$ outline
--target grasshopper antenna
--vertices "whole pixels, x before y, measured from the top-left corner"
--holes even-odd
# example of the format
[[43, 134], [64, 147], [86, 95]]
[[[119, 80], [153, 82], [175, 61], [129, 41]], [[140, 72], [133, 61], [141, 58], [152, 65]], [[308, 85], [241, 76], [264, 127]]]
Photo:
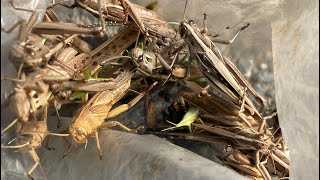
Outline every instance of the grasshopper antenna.
[[186, 13], [186, 11], [188, 0], [186, 0], [184, 11], [183, 20], [186, 21], [185, 15]]
[[13, 126], [18, 120], [18, 118], [15, 118], [8, 126], [1, 131], [1, 135]]
[[17, 148], [21, 148], [26, 146], [30, 144], [30, 142], [28, 142], [26, 143], [21, 145], [11, 146], [1, 146], [1, 148], [11, 148], [9, 149]]

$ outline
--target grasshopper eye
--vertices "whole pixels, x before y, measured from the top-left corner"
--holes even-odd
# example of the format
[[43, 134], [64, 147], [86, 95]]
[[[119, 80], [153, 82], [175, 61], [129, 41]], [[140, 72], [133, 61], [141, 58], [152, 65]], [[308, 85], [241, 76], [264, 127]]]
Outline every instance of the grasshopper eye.
[[229, 145], [227, 145], [224, 149], [225, 152], [231, 152], [232, 151], [232, 147]]
[[138, 62], [143, 62], [144, 56], [142, 55], [141, 54], [138, 58]]
[[180, 28], [180, 34], [183, 39], [186, 35], [187, 33], [187, 28], [184, 26]]
[[82, 128], [77, 128], [76, 130], [76, 134], [79, 135], [83, 135], [84, 134], [84, 130], [83, 132]]
[[34, 56], [35, 54], [34, 50], [31, 48], [26, 48], [25, 51], [28, 55]]
[[192, 25], [197, 26], [194, 22], [193, 20], [189, 20], [188, 23], [188, 24]]

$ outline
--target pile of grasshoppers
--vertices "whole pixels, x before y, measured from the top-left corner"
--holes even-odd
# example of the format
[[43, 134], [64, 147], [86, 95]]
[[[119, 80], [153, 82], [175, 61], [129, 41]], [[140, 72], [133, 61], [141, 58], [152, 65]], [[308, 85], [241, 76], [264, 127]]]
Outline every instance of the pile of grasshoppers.
[[[189, 91], [180, 92], [180, 97], [188, 101], [188, 109], [182, 121], [171, 128], [162, 129], [163, 132], [155, 131], [151, 133], [209, 142], [225, 143], [228, 156], [220, 158], [223, 164], [249, 177], [255, 178], [271, 179], [271, 173], [280, 177], [288, 177], [290, 164], [283, 151], [284, 147], [280, 130], [268, 128], [266, 121], [274, 115], [263, 117], [260, 112], [265, 105], [265, 100], [250, 85], [231, 61], [222, 55], [213, 42], [225, 44], [231, 44], [241, 31], [250, 25], [242, 26], [231, 41], [216, 39], [211, 40], [207, 34], [206, 15], [204, 17], [204, 28], [200, 29], [192, 20], [188, 21], [184, 19], [177, 30], [172, 27], [158, 14], [152, 10], [156, 2], [146, 8], [132, 3], [127, 0], [76, 0], [72, 6], [61, 3], [52, 4], [47, 8], [42, 22], [37, 22], [38, 16], [38, 11], [16, 7], [15, 2], [11, 0], [11, 7], [18, 11], [28, 11], [32, 14], [28, 22], [20, 21], [11, 28], [1, 30], [9, 33], [20, 26], [18, 38], [10, 47], [9, 58], [16, 68], [18, 73], [17, 77], [2, 77], [2, 80], [11, 80], [14, 84], [14, 88], [1, 107], [10, 107], [16, 116], [9, 125], [2, 130], [2, 134], [15, 125], [17, 137], [8, 144], [0, 147], [5, 148], [23, 149], [29, 152], [35, 163], [27, 174], [29, 178], [38, 165], [42, 170], [35, 148], [40, 148], [47, 135], [54, 136], [71, 137], [72, 143], [65, 151], [64, 156], [68, 153], [72, 144], [87, 143], [88, 136], [93, 136], [96, 140], [97, 147], [101, 160], [104, 156], [100, 146], [98, 131], [103, 128], [117, 126], [127, 131], [135, 133], [142, 127], [131, 129], [116, 121], [107, 121], [106, 119], [115, 117], [133, 106], [159, 82], [166, 83], [177, 83], [189, 89]], [[48, 131], [47, 122], [48, 109], [53, 108], [56, 112], [58, 119], [58, 129], [62, 122], [59, 117], [59, 109], [63, 104], [82, 103], [82, 107], [77, 111], [73, 121], [67, 130], [58, 131], [54, 133]], [[85, 9], [99, 19], [100, 25], [85, 26], [80, 24], [63, 22], [59, 21], [53, 10], [54, 6], [63, 6], [69, 9], [76, 7]], [[88, 42], [81, 39], [82, 35], [100, 37], [104, 35], [109, 20], [126, 27], [118, 34], [93, 50]], [[112, 109], [113, 105], [121, 99], [133, 88], [133, 84], [144, 84], [145, 88], [132, 100], [128, 104], [124, 104]], [[154, 116], [150, 112], [155, 110], [153, 104], [149, 103], [147, 118], [154, 128], [158, 125], [151, 120]], [[184, 126], [189, 127], [189, 133], [167, 131], [176, 130]], [[200, 84], [191, 80], [196, 76], [204, 77], [205, 81]], [[255, 97], [254, 101], [260, 103], [262, 109], [258, 111], [248, 92]], [[190, 62], [195, 59], [197, 66]]]

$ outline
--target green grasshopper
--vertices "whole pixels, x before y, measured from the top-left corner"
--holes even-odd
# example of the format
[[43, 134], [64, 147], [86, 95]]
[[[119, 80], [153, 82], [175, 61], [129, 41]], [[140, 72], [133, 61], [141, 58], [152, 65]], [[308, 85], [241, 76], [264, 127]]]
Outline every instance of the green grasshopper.
[[203, 124], [202, 120], [200, 119], [198, 115], [200, 114], [200, 110], [198, 108], [191, 106], [190, 107], [187, 112], [183, 117], [183, 118], [180, 123], [176, 124], [169, 121], [166, 121], [169, 123], [174, 125], [174, 127], [167, 128], [162, 130], [162, 131], [166, 131], [175, 129], [180, 127], [187, 126], [189, 129], [190, 133], [193, 133], [191, 128], [191, 124], [195, 122], [195, 121], [199, 121]]

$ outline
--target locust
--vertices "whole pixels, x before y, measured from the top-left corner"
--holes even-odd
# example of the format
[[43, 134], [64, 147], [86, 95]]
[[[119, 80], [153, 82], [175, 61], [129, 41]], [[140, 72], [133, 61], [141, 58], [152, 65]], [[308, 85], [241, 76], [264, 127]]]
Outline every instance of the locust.
[[[134, 4], [128, 1], [113, 1], [112, 3], [108, 1], [103, 2], [98, 0], [87, 1], [77, 0], [71, 7], [61, 3], [57, 3], [50, 6], [61, 5], [70, 8], [79, 7], [84, 9], [88, 11], [97, 17], [100, 17], [100, 23], [102, 26], [102, 31], [104, 28], [104, 19], [125, 23], [128, 26], [135, 29], [138, 27], [139, 32], [142, 31], [143, 33], [155, 49], [157, 48], [157, 40], [164, 44], [162, 39], [168, 38], [175, 41], [180, 39], [177, 33], [156, 13], [153, 11], [140, 6]], [[52, 31], [44, 27], [53, 27], [54, 25], [45, 24], [41, 24], [41, 27], [37, 26], [35, 29], [39, 28], [42, 30], [41, 33], [59, 33], [59, 31]], [[157, 53], [155, 53], [157, 59], [161, 60], [162, 65], [167, 69], [172, 70], [169, 66], [161, 56]], [[140, 68], [139, 71], [145, 75], [149, 75], [151, 74]], [[134, 23], [127, 22], [128, 14]], [[71, 28], [70, 31], [64, 30], [60, 32], [71, 32], [72, 30]], [[58, 28], [56, 27], [53, 29], [58, 30]], [[118, 12], [122, 10], [122, 14]], [[123, 17], [119, 18], [123, 13]], [[60, 28], [64, 28], [62, 25]]]
[[174, 61], [169, 65], [167, 61], [162, 58], [161, 52], [158, 53], [151, 50], [151, 43], [145, 50], [139, 47], [132, 48], [130, 51], [130, 56], [118, 56], [123, 53], [123, 49], [127, 48], [129, 44], [131, 44], [136, 41], [139, 36], [139, 32], [133, 28], [128, 27], [124, 31], [119, 34], [113, 39], [110, 41], [118, 43], [112, 43], [105, 46], [101, 45], [103, 49], [97, 48], [99, 53], [95, 53], [98, 52], [94, 50], [91, 54], [95, 60], [94, 64], [100, 64], [93, 69], [91, 67], [92, 73], [96, 72], [102, 67], [108, 65], [117, 60], [121, 58], [125, 58], [131, 60], [138, 71], [142, 76], [150, 76], [156, 74], [155, 70], [163, 68], [171, 72], [175, 75], [179, 76], [176, 69], [172, 68], [174, 63]]
[[[183, 73], [183, 67], [174, 67], [175, 63], [178, 59], [177, 56], [183, 46], [180, 46], [179, 41], [166, 45], [160, 46], [162, 47], [157, 47], [155, 37], [153, 41], [147, 45], [143, 44], [146, 42], [140, 44], [136, 43], [135, 47], [130, 50], [129, 54], [126, 58], [132, 59], [133, 64], [139, 72], [139, 75], [146, 76], [158, 75], [159, 70], [165, 69], [170, 72], [169, 76], [166, 78], [169, 78], [171, 74], [179, 78], [183, 78], [185, 73]], [[170, 65], [167, 60], [172, 59]], [[173, 58], [172, 56], [173, 53]], [[122, 57], [124, 56], [119, 56]]]
[[29, 121], [25, 123], [17, 122], [17, 130], [16, 128], [17, 137], [10, 141], [9, 144], [13, 142], [13, 141], [17, 141], [20, 142], [16, 145], [9, 145], [1, 146], [1, 149], [6, 148], [23, 150], [28, 152], [28, 153], [35, 162], [34, 164], [28, 172], [27, 175], [30, 179], [34, 179], [31, 175], [38, 165], [44, 177], [46, 175], [45, 174], [42, 167], [40, 163], [40, 160], [35, 150], [41, 147], [43, 142], [45, 139], [47, 135], [60, 136], [69, 136], [69, 134], [62, 134], [52, 133], [48, 131], [47, 122], [47, 107], [45, 107], [41, 109], [37, 115], [37, 121]]
[[[83, 70], [91, 64], [92, 60], [87, 53], [80, 53], [72, 47], [67, 46], [60, 51], [51, 65], [29, 74], [24, 81], [16, 85], [13, 91], [6, 100], [4, 104], [10, 104], [17, 117], [12, 121], [14, 122], [18, 121], [25, 122], [33, 117], [37, 109], [52, 104], [54, 105], [57, 113], [58, 113], [57, 107], [67, 102], [66, 100], [72, 96], [72, 91], [84, 91], [88, 92], [97, 91], [102, 91], [107, 89], [111, 89], [115, 87], [115, 83], [110, 80], [102, 79], [104, 80], [89, 79], [89, 78], [79, 81], [69, 81], [77, 78], [78, 74], [82, 74]], [[11, 124], [1, 132], [3, 133], [14, 124]]]
[[[118, 0], [114, 1], [106, 0], [105, 1], [99, 0], [91, 0], [87, 1], [81, 0], [76, 0], [74, 4], [70, 6], [64, 5], [66, 4], [60, 3], [52, 4], [51, 7], [58, 5], [64, 6], [68, 8], [72, 8], [79, 7], [86, 10], [95, 16], [99, 18], [101, 25], [105, 24], [103, 23], [104, 19], [127, 25], [129, 25], [134, 23], [145, 35], [149, 36], [149, 34], [154, 36], [163, 38], [164, 37], [175, 39], [179, 38], [178, 34], [172, 27], [168, 25], [166, 21], [162, 19], [162, 17], [155, 12], [151, 10], [141, 6], [134, 4], [127, 0]], [[150, 5], [146, 7], [152, 8], [154, 7]], [[128, 21], [128, 17], [132, 18]], [[102, 27], [101, 30], [102, 31], [105, 29]]]
[[[12, 122], [16, 122], [18, 120], [24, 122], [28, 120], [30, 115], [30, 111], [35, 112], [35, 110], [32, 110], [30, 105], [34, 99], [33, 96], [37, 96], [42, 101], [37, 105], [33, 105], [34, 109], [48, 105], [48, 101], [55, 106], [56, 111], [58, 114], [58, 108], [62, 104], [73, 102], [73, 92], [77, 91], [84, 92], [92, 91], [96, 92], [115, 88], [115, 82], [105, 79], [101, 80], [93, 79], [90, 80], [90, 75], [83, 80], [83, 74], [89, 72], [93, 75], [102, 67], [99, 64], [110, 57], [115, 56], [120, 56], [131, 44], [135, 42], [139, 34], [137, 30], [127, 27], [126, 29], [113, 38], [102, 44], [94, 50], [90, 50], [90, 46], [85, 43], [80, 41], [80, 47], [85, 47], [91, 51], [79, 53], [78, 50], [71, 46], [66, 46], [61, 50], [60, 50], [52, 64], [40, 70], [28, 75], [27, 79], [16, 86], [5, 102], [4, 105], [9, 103], [14, 106], [12, 108], [17, 116]], [[2, 133], [12, 126], [12, 123], [2, 131]], [[30, 96], [30, 89], [32, 89], [33, 94]], [[97, 67], [93, 66], [98, 63]]]
[[161, 68], [163, 67], [168, 70], [171, 70], [172, 68], [162, 57], [161, 55], [157, 53], [153, 53], [152, 51], [145, 51], [142, 49], [138, 47], [131, 49], [131, 54], [132, 60], [139, 71], [141, 73], [146, 76], [148, 76], [152, 75], [155, 69]]
[[[155, 30], [159, 31], [163, 34], [161, 37], [169, 38], [174, 39], [172, 35], [169, 35], [173, 29], [169, 26], [167, 24], [159, 15], [152, 11], [137, 5], [132, 4], [128, 1], [120, 1], [115, 4], [111, 4], [110, 2], [88, 1], [82, 2], [84, 1], [75, 1], [75, 4], [70, 7], [60, 3], [53, 4], [51, 7], [59, 4], [65, 6], [69, 8], [80, 7], [85, 9], [99, 17], [107, 15], [105, 18], [107, 19], [110, 18], [111, 20], [120, 21], [115, 16], [119, 16], [119, 12], [115, 11], [114, 9], [121, 9], [126, 12], [128, 11], [130, 16], [136, 24], [130, 23], [129, 22], [128, 27], [135, 28], [137, 24], [138, 28], [139, 26], [139, 30], [143, 32], [152, 44], [152, 46], [157, 46], [156, 44], [157, 38], [153, 37], [149, 37], [148, 32], [145, 28], [144, 21], [149, 22], [145, 24], [154, 27], [152, 28], [147, 27], [147, 30]], [[51, 27], [55, 26], [54, 29], [58, 31], [59, 28], [55, 25], [49, 25], [42, 23], [41, 28], [38, 26], [34, 29], [39, 33], [40, 31], [36, 30], [39, 28], [41, 29], [41, 33], [60, 33], [58, 32], [49, 30], [44, 27]], [[165, 68], [171, 70], [172, 66], [170, 67], [162, 57], [158, 53], [154, 53], [157, 59], [159, 59]], [[146, 75], [150, 75], [150, 69], [148, 69], [149, 72], [143, 69], [139, 68], [140, 72]], [[100, 18], [101, 24], [103, 24], [104, 20]], [[64, 30], [60, 32], [69, 32], [69, 31]], [[112, 47], [113, 50], [117, 48]], [[102, 16], [101, 13], [105, 13]], [[156, 28], [155, 26], [161, 26]], [[70, 29], [71, 32], [74, 29]], [[131, 36], [135, 36], [133, 33]], [[114, 14], [113, 12], [117, 12]]]
[[127, 0], [122, 0], [122, 4], [125, 9], [125, 15], [127, 9], [128, 13], [135, 23], [139, 28], [147, 37], [150, 32], [150, 35], [153, 35], [157, 37], [164, 37], [169, 38], [173, 40], [177, 40], [180, 38], [178, 34], [172, 27], [168, 25], [166, 21], [164, 21], [160, 15], [153, 11], [132, 3], [131, 2]]
[[[238, 113], [240, 107], [214, 94], [202, 93], [204, 88], [197, 84], [197, 83], [185, 80], [182, 84], [183, 84], [194, 92], [193, 93], [185, 92], [181, 92], [180, 95], [203, 112], [199, 117], [206, 123], [204, 124], [200, 124], [196, 122], [192, 122], [192, 126], [196, 128], [197, 131], [192, 134], [180, 133], [156, 133], [172, 136], [206, 142], [221, 143], [227, 145], [226, 150], [228, 155], [224, 158], [222, 160], [224, 164], [246, 175], [259, 178], [270, 179], [270, 173], [273, 172], [277, 173], [280, 177], [286, 175], [285, 173], [289, 172], [289, 161], [285, 156], [283, 152], [277, 148], [277, 144], [281, 141], [281, 138], [273, 138], [276, 131], [274, 132], [267, 128], [265, 121], [275, 115], [275, 113], [270, 116], [263, 117], [264, 121], [259, 123], [254, 120], [256, 117], [244, 113]], [[245, 121], [240, 118], [240, 114], [253, 128], [246, 128]], [[230, 155], [237, 161], [228, 160]], [[207, 105], [211, 103], [211, 107]]]
[[[136, 104], [156, 83], [155, 83], [128, 103], [119, 106], [111, 110], [112, 106], [117, 102], [125, 95], [129, 88], [131, 82], [132, 72], [124, 71], [114, 80], [117, 82], [117, 88], [110, 90], [98, 92], [81, 108], [75, 117], [75, 119], [69, 127], [69, 133], [75, 143], [86, 143], [89, 136], [94, 136], [96, 140], [97, 146], [98, 151], [101, 159], [103, 158], [103, 154], [100, 145], [98, 134], [98, 130], [104, 128], [118, 126], [124, 130], [131, 132], [135, 131], [128, 128], [120, 123], [116, 121], [110, 121], [104, 122], [104, 119], [108, 118], [112, 118], [127, 110]], [[70, 148], [68, 148], [67, 153]]]
[[[205, 13], [204, 18], [204, 28], [202, 29], [198, 28], [196, 24], [192, 20], [188, 21], [184, 19], [180, 24], [179, 28], [181, 37], [183, 38], [188, 45], [190, 53], [191, 58], [196, 59], [198, 64], [199, 68], [204, 76], [212, 86], [217, 87], [216, 90], [221, 93], [226, 95], [230, 100], [237, 104], [241, 101], [241, 108], [240, 112], [246, 109], [252, 112], [253, 111], [261, 120], [261, 116], [260, 114], [252, 102], [248, 97], [246, 92], [247, 90], [252, 93], [252, 95], [256, 97], [256, 100], [260, 102], [263, 108], [265, 102], [264, 98], [257, 93], [250, 85], [241, 74], [240, 72], [232, 62], [226, 58], [222, 56], [220, 52], [213, 42], [225, 44], [231, 44], [242, 30], [243, 30], [249, 26], [249, 24], [247, 24], [238, 30], [233, 39], [229, 41], [217, 39], [212, 41], [206, 34], [207, 30], [206, 21], [207, 16]], [[247, 107], [243, 107], [246, 103]], [[185, 7], [186, 9], [187, 2]]]
[[16, 116], [12, 122], [5, 128], [1, 131], [1, 134], [8, 130], [8, 129], [14, 125], [14, 123], [19, 122], [24, 123], [30, 120], [36, 121], [36, 119], [37, 111], [42, 108], [47, 106], [48, 105], [48, 101], [47, 101], [51, 95], [51, 93], [49, 89], [49, 85], [46, 84], [42, 81], [37, 81], [37, 79], [33, 79], [30, 83], [28, 80], [28, 83], [24, 86], [20, 86], [19, 84], [14, 88], [13, 93], [9, 95], [9, 96], [5, 102], [4, 104], [5, 106], [6, 102], [10, 103], [11, 107], [11, 108], [14, 112]]
[[[29, 74], [27, 80], [26, 80], [15, 87], [14, 93], [10, 95], [8, 99], [11, 97], [17, 96], [17, 99], [21, 100], [25, 99], [24, 103], [17, 103], [13, 100], [12, 104], [20, 105], [24, 105], [26, 108], [12, 108], [15, 109], [20, 109], [16, 112], [23, 112], [28, 111], [30, 106], [24, 104], [29, 104], [27, 98], [27, 91], [25, 87], [33, 87], [34, 90], [35, 82], [39, 81], [41, 83], [43, 80], [45, 84], [49, 84], [54, 91], [58, 91], [64, 89], [83, 90], [87, 90], [89, 89], [95, 91], [94, 84], [95, 85], [99, 85], [94, 82], [86, 79], [86, 83], [73, 82], [69, 81], [73, 79], [77, 80], [83, 80], [81, 76], [86, 70], [90, 71], [93, 70], [93, 64], [98, 64], [106, 58], [108, 57], [121, 55], [125, 50], [128, 47], [135, 41], [137, 37], [131, 35], [136, 34], [138, 37], [138, 31], [128, 28], [119, 34], [115, 37], [93, 50], [91, 48], [88, 44], [80, 40], [75, 42], [79, 46], [68, 46], [68, 44], [64, 45], [64, 49], [60, 50], [56, 57], [51, 66], [47, 66], [39, 71]], [[78, 48], [82, 48], [80, 47], [85, 47], [86, 51], [81, 53], [80, 54]], [[96, 90], [97, 91], [102, 90], [100, 85]], [[108, 82], [111, 83], [109, 87], [112, 88], [112, 82]], [[29, 119], [25, 115], [23, 119]], [[93, 71], [92, 73], [97, 72]], [[106, 84], [102, 84], [103, 86]], [[19, 116], [22, 117], [23, 115]]]
[[[225, 125], [232, 126], [249, 127], [257, 131], [258, 131], [260, 125], [254, 120], [255, 116], [251, 116], [251, 115], [244, 112], [240, 112], [240, 107], [232, 103], [217, 95], [213, 94], [207, 94], [206, 87], [202, 87], [196, 83], [191, 81], [183, 81], [182, 84], [190, 89], [195, 93], [181, 92], [180, 95], [181, 96], [208, 114], [205, 116], [213, 121], [217, 121]], [[207, 104], [211, 104], [215, 106], [207, 106]], [[222, 118], [225, 120], [220, 120]]]
[[[85, 69], [86, 70], [90, 71], [92, 75], [96, 74], [107, 65], [109, 65], [113, 62], [115, 62], [119, 60], [119, 59], [123, 57], [122, 55], [126, 50], [129, 46], [130, 46], [138, 39], [139, 35], [139, 31], [135, 30], [130, 26], [126, 28], [121, 32], [95, 49], [89, 54], [92, 59], [92, 65]], [[127, 58], [129, 57], [125, 57], [123, 58]]]
[[[113, 57], [106, 60], [101, 63], [100, 64], [100, 65], [95, 68], [97, 70], [103, 66], [107, 65], [112, 64], [112, 61], [123, 58], [122, 59], [122, 60], [126, 59], [132, 61], [132, 64], [135, 68], [137, 70], [136, 75], [141, 78], [151, 77], [152, 78], [159, 78], [163, 80], [165, 84], [169, 79], [172, 74], [175, 78], [184, 78], [185, 76], [185, 68], [181, 67], [175, 67], [173, 66], [175, 62], [173, 61], [170, 66], [167, 61], [164, 59], [162, 57], [159, 53], [151, 52], [153, 51], [143, 50], [143, 49], [139, 47], [135, 47], [130, 50], [129, 55], [130, 56], [123, 56]], [[163, 70], [169, 71], [171, 73], [168, 75], [164, 75], [162, 74]]]
[[[13, 31], [16, 27], [20, 26], [18, 38], [15, 43], [11, 45], [9, 54], [9, 58], [12, 62], [18, 69], [18, 74], [16, 79], [10, 78], [3, 78], [5, 79], [17, 81], [23, 81], [20, 77], [24, 71], [33, 71], [41, 65], [49, 66], [48, 62], [53, 55], [63, 48], [65, 44], [75, 42], [74, 45], [78, 45], [82, 50], [87, 51], [85, 46], [81, 43], [81, 39], [77, 38], [75, 34], [68, 37], [61, 36], [55, 35], [50, 37], [50, 36], [39, 35], [31, 33], [32, 30], [38, 18], [39, 14], [36, 10], [32, 10], [20, 8], [15, 6], [13, 1], [10, 1], [12, 7], [16, 10], [31, 12], [32, 14], [28, 22], [21, 20], [7, 30], [1, 28], [2, 31], [9, 33]], [[51, 9], [47, 9], [44, 20], [48, 22], [57, 21], [57, 18], [54, 13]]]

